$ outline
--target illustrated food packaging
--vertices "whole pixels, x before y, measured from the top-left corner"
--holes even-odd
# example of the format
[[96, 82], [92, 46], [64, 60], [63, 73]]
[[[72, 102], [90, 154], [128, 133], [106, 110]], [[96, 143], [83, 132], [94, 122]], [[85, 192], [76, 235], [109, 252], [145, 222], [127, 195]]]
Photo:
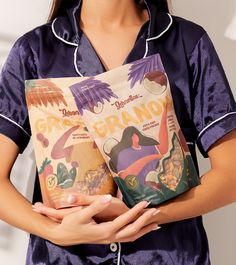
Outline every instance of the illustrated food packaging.
[[[123, 199], [127, 206], [132, 207], [143, 199], [151, 202], [150, 207], [164, 202], [200, 184], [200, 181], [185, 139], [181, 131], [175, 112], [169, 82], [159, 54], [156, 54], [124, 65], [98, 75], [90, 77], [58, 78], [48, 80], [28, 81], [27, 86], [27, 99], [29, 107], [31, 123], [35, 116], [38, 116], [38, 124], [32, 127], [37, 149], [48, 144], [47, 140], [52, 133], [52, 125], [47, 128], [45, 124], [40, 125], [39, 116], [31, 107], [37, 103], [37, 98], [31, 99], [29, 91], [34, 89], [30, 82], [40, 86], [40, 82], [50, 82], [49, 87], [57, 87], [58, 91], [63, 91], [67, 96], [56, 97], [56, 105], [61, 106], [53, 116], [59, 117], [68, 106], [73, 106], [73, 114], [75, 104], [77, 108], [76, 116], [80, 122], [73, 125], [83, 127], [83, 135], [90, 135], [96, 143], [97, 148], [94, 154], [87, 150], [90, 158], [87, 165], [89, 171], [90, 163], [94, 160], [93, 156], [98, 157], [98, 149], [103, 157], [111, 173], [123, 196]], [[71, 157], [66, 153], [66, 157], [72, 162], [78, 163], [80, 152], [79, 151]], [[73, 94], [74, 102], [69, 104], [65, 101], [66, 97], [72, 98]], [[67, 171], [74, 173], [76, 166], [67, 167]], [[44, 164], [50, 163], [51, 155], [46, 161], [44, 158]], [[103, 170], [107, 170], [102, 162], [99, 162]], [[60, 124], [59, 127], [67, 127], [69, 124]], [[44, 112], [49, 111], [48, 107], [44, 107]], [[40, 100], [42, 106], [45, 97]], [[72, 123], [71, 117], [66, 122]], [[112, 187], [109, 177], [109, 185], [106, 186]], [[54, 172], [50, 176], [59, 174]], [[47, 177], [46, 183], [51, 179]], [[56, 145], [53, 141], [49, 144]], [[89, 137], [91, 145], [93, 141]], [[55, 153], [53, 147], [52, 155]], [[34, 109], [39, 108], [38, 104]], [[40, 165], [43, 163], [40, 158]]]
[[67, 91], [70, 84], [70, 79], [40, 79], [38, 80], [28, 80], [25, 82], [27, 103], [37, 166], [43, 202], [48, 206], [56, 208], [62, 208], [74, 205], [67, 202], [68, 194], [84, 194], [88, 195], [109, 194], [116, 195], [117, 187], [109, 170], [102, 156], [95, 143], [91, 137], [79, 114], [74, 98], [70, 91]]

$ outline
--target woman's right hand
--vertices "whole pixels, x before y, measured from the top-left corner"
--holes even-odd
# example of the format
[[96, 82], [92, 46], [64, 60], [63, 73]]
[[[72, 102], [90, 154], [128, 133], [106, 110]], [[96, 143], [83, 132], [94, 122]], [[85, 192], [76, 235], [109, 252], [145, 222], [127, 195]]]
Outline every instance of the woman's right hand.
[[151, 218], [159, 211], [154, 208], [144, 211], [148, 204], [146, 201], [141, 202], [129, 210], [112, 221], [97, 224], [93, 219], [93, 217], [107, 208], [111, 202], [112, 197], [109, 195], [105, 195], [98, 199], [88, 206], [84, 208], [65, 216], [61, 222], [62, 223], [56, 223], [52, 226], [49, 240], [54, 243], [61, 246], [69, 246], [79, 244], [109, 244], [113, 242], [130, 242], [139, 238], [150, 231], [158, 229], [158, 225], [154, 223], [146, 225]]

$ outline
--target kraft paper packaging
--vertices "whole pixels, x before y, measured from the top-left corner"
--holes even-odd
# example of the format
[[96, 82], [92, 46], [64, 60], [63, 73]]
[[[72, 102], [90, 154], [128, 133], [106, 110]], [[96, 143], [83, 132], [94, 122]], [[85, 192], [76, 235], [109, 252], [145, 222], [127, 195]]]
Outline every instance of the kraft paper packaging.
[[[57, 207], [64, 206], [63, 197], [63, 191], [77, 188], [80, 192], [92, 194], [107, 193], [114, 193], [114, 187], [109, 173], [108, 168], [121, 192], [125, 203], [131, 207], [143, 200], [151, 201], [150, 207], [160, 204], [200, 184], [200, 181], [187, 145], [177, 120], [173, 104], [169, 82], [158, 53], [95, 76], [85, 77], [58, 78], [39, 80], [31, 80], [26, 82], [26, 93], [29, 109], [29, 113], [42, 192], [45, 200]], [[104, 166], [104, 159], [108, 167]]]
[[33, 141], [40, 184], [43, 201], [47, 206], [58, 208], [73, 206], [67, 202], [68, 195], [72, 193], [79, 194], [95, 195], [108, 193], [115, 196], [117, 187], [109, 170], [101, 154], [80, 116], [73, 96], [68, 88], [72, 84], [78, 79], [42, 79], [40, 80], [30, 80], [26, 81], [26, 97], [28, 108]]
[[173, 104], [169, 82], [160, 58], [159, 53], [145, 58], [141, 59], [93, 77], [79, 78], [77, 82], [71, 82], [69, 88], [73, 93], [79, 112], [111, 171], [117, 184], [123, 195], [123, 199], [130, 208], [144, 199], [151, 202], [150, 207], [164, 202], [200, 184], [200, 181], [187, 145], [177, 120]]

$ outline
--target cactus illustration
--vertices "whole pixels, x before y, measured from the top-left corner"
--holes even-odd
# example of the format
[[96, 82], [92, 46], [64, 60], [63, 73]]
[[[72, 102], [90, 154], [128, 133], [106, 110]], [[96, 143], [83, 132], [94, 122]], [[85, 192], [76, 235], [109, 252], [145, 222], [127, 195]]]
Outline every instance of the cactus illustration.
[[72, 187], [74, 183], [76, 177], [77, 171], [75, 167], [73, 167], [68, 171], [67, 167], [62, 163], [58, 163], [57, 168], [57, 173], [58, 185], [62, 188], [64, 189]]

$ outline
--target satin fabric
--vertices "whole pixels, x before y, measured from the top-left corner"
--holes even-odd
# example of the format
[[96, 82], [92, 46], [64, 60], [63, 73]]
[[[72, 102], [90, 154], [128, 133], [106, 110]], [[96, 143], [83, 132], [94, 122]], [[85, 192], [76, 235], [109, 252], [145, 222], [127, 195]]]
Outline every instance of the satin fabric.
[[[153, 38], [148, 41], [148, 55], [159, 53], [169, 78], [176, 113], [180, 126], [187, 141], [196, 167], [197, 163], [195, 149], [195, 144], [197, 144], [203, 156], [207, 157], [207, 151], [216, 141], [232, 130], [236, 128], [236, 121], [235, 117], [236, 105], [222, 67], [212, 43], [204, 29], [193, 23], [178, 17], [170, 18], [167, 14], [158, 12], [154, 4], [145, 1], [147, 5], [150, 20], [144, 24], [140, 30], [133, 48], [127, 57], [124, 63], [132, 62], [143, 57], [146, 51], [146, 38]], [[86, 76], [98, 74], [105, 71], [105, 69], [89, 41], [79, 28], [77, 20], [80, 11], [81, 1], [77, 1], [75, 5], [68, 10], [68, 16], [60, 17], [53, 23], [48, 23], [29, 32], [17, 40], [11, 51], [2, 71], [0, 82], [0, 132], [14, 141], [19, 147], [22, 153], [30, 138], [30, 129], [24, 91], [24, 80], [37, 78], [66, 77], [76, 76], [80, 73]], [[154, 231], [134, 242], [121, 244], [121, 255], [120, 264], [125, 265], [147, 264], [162, 265], [210, 265], [208, 242], [201, 216], [194, 218], [162, 225], [160, 230]], [[95, 264], [116, 264], [119, 260], [119, 251], [111, 252], [110, 245], [82, 245], [70, 247], [60, 247], [31, 234], [26, 264], [33, 265]], [[41, 197], [38, 179], [36, 176], [33, 201], [40, 201]]]
[[[210, 263], [209, 259], [208, 246], [204, 229], [202, 225], [201, 217], [163, 225], [161, 229], [150, 233], [132, 243], [121, 243], [121, 260], [120, 264], [125, 265], [137, 265], [141, 264], [146, 265], [190, 265], [194, 264], [201, 265], [209, 265]], [[40, 265], [44, 264], [51, 265], [62, 265], [66, 264], [81, 265], [113, 265], [118, 264], [118, 252], [112, 252], [109, 245], [81, 245], [70, 247], [59, 247], [32, 235], [31, 237], [26, 265], [30, 265], [35, 264]]]

